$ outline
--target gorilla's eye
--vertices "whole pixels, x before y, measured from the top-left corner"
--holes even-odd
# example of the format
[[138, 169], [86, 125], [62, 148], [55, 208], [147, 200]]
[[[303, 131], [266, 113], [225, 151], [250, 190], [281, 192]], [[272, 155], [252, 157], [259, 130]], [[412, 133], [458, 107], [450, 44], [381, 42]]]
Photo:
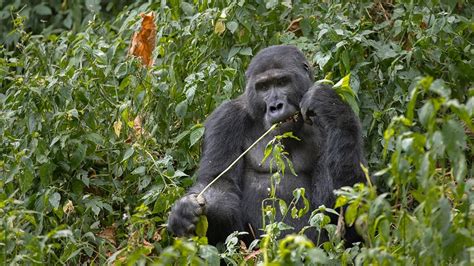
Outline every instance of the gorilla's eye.
[[277, 85], [281, 87], [287, 85], [289, 82], [289, 78], [287, 77], [280, 77], [279, 79], [278, 77], [277, 84]]
[[260, 91], [264, 91], [267, 90], [268, 86], [265, 82], [259, 82], [255, 84], [255, 86], [256, 90]]
[[310, 69], [308, 64], [306, 63], [307, 62], [303, 63], [303, 66], [306, 71], [309, 72], [309, 68]]

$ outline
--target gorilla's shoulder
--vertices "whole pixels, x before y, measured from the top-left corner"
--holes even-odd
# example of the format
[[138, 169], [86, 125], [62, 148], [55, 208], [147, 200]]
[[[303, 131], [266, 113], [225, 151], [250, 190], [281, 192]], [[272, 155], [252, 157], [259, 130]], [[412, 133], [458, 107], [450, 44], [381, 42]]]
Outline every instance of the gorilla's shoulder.
[[241, 132], [252, 120], [244, 99], [242, 96], [235, 99], [223, 102], [220, 106], [215, 109], [207, 119], [205, 124], [206, 130], [217, 130], [222, 131], [231, 132], [235, 134]]

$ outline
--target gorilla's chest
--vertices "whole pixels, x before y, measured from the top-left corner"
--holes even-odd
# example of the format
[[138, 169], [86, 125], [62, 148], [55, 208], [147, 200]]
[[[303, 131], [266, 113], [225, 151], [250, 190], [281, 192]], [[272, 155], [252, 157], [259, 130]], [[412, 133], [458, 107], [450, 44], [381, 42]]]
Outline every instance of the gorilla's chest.
[[[281, 144], [283, 144], [285, 155], [290, 161], [297, 175], [310, 175], [313, 171], [318, 159], [318, 155], [319, 149], [314, 137], [305, 137], [308, 135], [312, 135], [312, 128], [308, 128], [299, 132], [301, 134], [295, 134], [300, 140], [292, 139], [294, 138], [286, 138], [281, 140]], [[275, 137], [270, 135], [266, 137], [261, 141], [251, 150], [248, 153], [245, 157], [245, 168], [250, 171], [268, 176], [269, 172], [276, 172], [277, 168], [272, 153], [263, 161], [267, 144]], [[290, 174], [290, 169], [288, 164], [284, 158], [286, 167], [285, 172]], [[248, 139], [245, 144], [246, 148], [253, 143]]]
[[[270, 179], [271, 175], [270, 164], [273, 158], [271, 155], [263, 162], [265, 148], [267, 144], [273, 137], [267, 137], [254, 147], [245, 157], [245, 169], [241, 179], [242, 199], [242, 203], [241, 207], [244, 220], [246, 224], [250, 224], [255, 230], [262, 228], [261, 219], [262, 212], [261, 207], [262, 201], [269, 196], [271, 184]], [[276, 190], [277, 197], [284, 200], [288, 203], [293, 199], [293, 191], [298, 188], [305, 188], [307, 196], [312, 194], [311, 187], [312, 177], [319, 158], [318, 153], [318, 145], [314, 142], [315, 138], [304, 138], [303, 133], [298, 136], [302, 140], [286, 140], [282, 142], [295, 171], [298, 176], [293, 176], [287, 164], [285, 171]], [[308, 217], [304, 219], [284, 221], [298, 230], [302, 228]], [[276, 166], [272, 165], [272, 172], [276, 172]], [[281, 219], [280, 214], [278, 213], [276, 218]], [[245, 143], [247, 147], [252, 144], [251, 143]], [[303, 207], [300, 203], [299, 208]]]
[[[292, 193], [294, 189], [304, 187], [308, 190], [311, 186], [311, 178], [318, 163], [318, 147], [314, 137], [310, 138], [305, 136], [314, 134], [309, 127], [306, 131], [300, 131], [299, 134], [295, 134], [300, 140], [286, 138], [282, 140], [287, 157], [291, 162], [293, 168], [297, 176], [293, 175], [286, 160], [282, 159], [286, 164], [284, 176], [281, 179], [277, 193], [279, 198], [288, 199], [292, 199]], [[266, 144], [275, 136], [268, 136], [257, 144], [245, 157], [244, 165], [245, 165], [243, 176], [241, 178], [241, 187], [244, 197], [252, 198], [251, 202], [259, 202], [268, 196], [269, 187], [271, 186], [270, 179], [271, 175], [278, 170], [271, 154], [263, 161]], [[253, 144], [249, 141], [245, 143], [247, 147]]]

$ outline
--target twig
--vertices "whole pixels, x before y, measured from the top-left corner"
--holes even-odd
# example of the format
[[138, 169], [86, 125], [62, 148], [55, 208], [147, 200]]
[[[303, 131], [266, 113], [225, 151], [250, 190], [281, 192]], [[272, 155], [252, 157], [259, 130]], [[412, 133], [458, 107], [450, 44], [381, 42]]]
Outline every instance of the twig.
[[222, 176], [230, 170], [243, 156], [247, 153], [259, 142], [267, 135], [277, 127], [281, 123], [278, 123], [274, 124], [261, 136], [254, 142], [238, 157], [223, 171], [212, 181], [198, 194], [197, 198], [201, 197], [208, 188], [214, 183]]

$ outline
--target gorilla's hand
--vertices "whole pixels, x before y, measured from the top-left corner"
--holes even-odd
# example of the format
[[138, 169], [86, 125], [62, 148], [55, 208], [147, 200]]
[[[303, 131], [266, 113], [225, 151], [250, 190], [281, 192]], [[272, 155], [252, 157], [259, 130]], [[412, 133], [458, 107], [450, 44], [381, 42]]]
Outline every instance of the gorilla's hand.
[[353, 114], [348, 104], [345, 103], [331, 86], [326, 84], [317, 84], [308, 89], [308, 90], [303, 97], [300, 103], [300, 108], [304, 121], [310, 124], [319, 124], [324, 126], [337, 127], [344, 127], [343, 123], [348, 121], [348, 119], [352, 119]]
[[199, 216], [205, 213], [205, 200], [202, 196], [197, 198], [197, 194], [190, 194], [183, 197], [178, 201], [174, 205], [171, 210], [168, 221], [168, 228], [174, 235], [179, 236], [189, 236], [195, 234], [196, 225], [199, 219]]

